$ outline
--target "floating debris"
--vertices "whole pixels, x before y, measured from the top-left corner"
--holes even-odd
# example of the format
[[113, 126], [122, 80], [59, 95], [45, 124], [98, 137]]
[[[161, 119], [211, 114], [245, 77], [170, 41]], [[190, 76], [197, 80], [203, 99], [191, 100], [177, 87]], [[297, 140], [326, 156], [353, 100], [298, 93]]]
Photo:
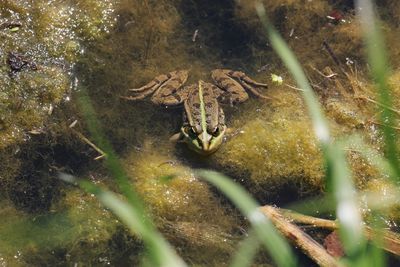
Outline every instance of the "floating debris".
[[271, 74], [271, 78], [272, 82], [276, 84], [281, 85], [283, 84], [283, 80], [282, 76], [277, 75], [275, 74]]

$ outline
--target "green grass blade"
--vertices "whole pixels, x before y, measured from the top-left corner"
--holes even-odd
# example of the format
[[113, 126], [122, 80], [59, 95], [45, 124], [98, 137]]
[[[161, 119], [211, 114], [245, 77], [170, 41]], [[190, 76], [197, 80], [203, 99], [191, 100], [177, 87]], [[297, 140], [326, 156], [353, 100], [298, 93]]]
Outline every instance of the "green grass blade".
[[230, 265], [230, 267], [244, 267], [251, 266], [254, 258], [255, 257], [260, 246], [260, 242], [256, 234], [253, 230], [250, 230], [247, 237], [243, 240], [241, 242], [238, 250], [235, 254]]
[[327, 174], [327, 185], [334, 197], [336, 204], [336, 213], [339, 220], [342, 240], [347, 253], [355, 265], [359, 263], [363, 256], [362, 252], [365, 248], [365, 243], [362, 232], [363, 226], [359, 210], [355, 191], [344, 154], [337, 146], [331, 143], [329, 130], [321, 108], [317, 99], [307, 79], [305, 74], [295, 56], [282, 38], [269, 22], [266, 13], [264, 6], [260, 3], [256, 3], [256, 9], [262, 24], [266, 31], [272, 46], [284, 63], [295, 79], [299, 87], [303, 89], [302, 91], [313, 125], [316, 136], [320, 143], [323, 154], [326, 162]]
[[169, 267], [183, 267], [187, 266], [158, 231], [155, 230], [153, 225], [145, 218], [146, 215], [142, 214], [140, 210], [130, 204], [115, 194], [106, 190], [104, 190], [90, 182], [85, 180], [77, 181], [72, 176], [65, 174], [61, 174], [60, 178], [66, 181], [71, 182], [78, 183], [80, 187], [81, 187], [90, 193], [94, 194], [104, 206], [111, 210], [129, 229], [132, 233], [140, 236], [147, 247], [151, 256], [150, 260], [152, 260], [154, 266]]
[[266, 30], [273, 48], [281, 58], [287, 68], [291, 73], [295, 79], [299, 87], [303, 89], [303, 95], [312, 120], [315, 134], [321, 144], [324, 146], [328, 145], [330, 141], [330, 135], [326, 120], [323, 115], [317, 99], [309, 83], [304, 72], [292, 51], [278, 33], [268, 21], [263, 4], [257, 4], [256, 7], [257, 11], [263, 26]]
[[[395, 119], [391, 111], [392, 107], [392, 96], [391, 89], [388, 83], [388, 78], [390, 73], [390, 69], [383, 35], [380, 29], [380, 24], [374, 11], [374, 5], [372, 0], [356, 0], [355, 3], [357, 14], [360, 20], [367, 51], [367, 55], [372, 77], [375, 83], [378, 95], [380, 112], [380, 121], [382, 125], [381, 131], [384, 139], [384, 147], [385, 155], [388, 159], [388, 163], [384, 160], [380, 160], [378, 166], [383, 173], [387, 173], [394, 183], [400, 182], [400, 165], [399, 156], [397, 148], [397, 135], [396, 130], [391, 126], [395, 125]], [[384, 255], [379, 247], [383, 241], [378, 237], [374, 242], [377, 248], [373, 248], [373, 254], [372, 261], [375, 266], [384, 266], [385, 262]], [[375, 228], [378, 229], [383, 225], [376, 225]], [[375, 217], [380, 216], [375, 214]]]
[[240, 186], [232, 181], [228, 177], [213, 171], [201, 170], [196, 172], [203, 178], [215, 186], [224, 193], [247, 218], [251, 224], [260, 241], [266, 248], [275, 262], [279, 266], [296, 266], [296, 259], [285, 239], [280, 236], [272, 224], [264, 214], [259, 209], [259, 204]]
[[340, 224], [340, 236], [348, 256], [354, 258], [354, 262], [358, 262], [357, 256], [362, 256], [362, 252], [365, 248], [365, 241], [363, 236], [364, 230], [361, 215], [359, 211], [358, 200], [357, 196], [348, 167], [348, 165], [345, 159], [344, 152], [337, 146], [331, 146], [326, 156], [329, 157], [328, 163], [332, 173], [332, 192], [336, 201], [336, 214]]
[[102, 190], [87, 182], [80, 183], [85, 189], [94, 193], [99, 198], [101, 202], [112, 210], [128, 226], [130, 230], [134, 231], [140, 235], [149, 250], [151, 259], [159, 266], [186, 266], [182, 259], [180, 259], [169, 244], [155, 228], [149, 218], [146, 212], [141, 199], [133, 189], [133, 187], [109, 141], [104, 135], [102, 129], [88, 95], [85, 87], [80, 87], [78, 102], [85, 118], [90, 132], [95, 142], [106, 154], [105, 163], [106, 167], [114, 178], [119, 188], [127, 200], [127, 203], [118, 199], [113, 193]]
[[384, 138], [386, 156], [397, 174], [391, 178], [398, 181], [400, 180], [400, 162], [396, 144], [397, 136], [395, 129], [391, 126], [395, 125], [395, 121], [391, 110], [392, 106], [391, 95], [391, 90], [388, 82], [388, 78], [390, 71], [386, 53], [386, 49], [383, 36], [381, 32], [374, 13], [372, 0], [358, 0], [355, 1], [362, 28], [363, 28], [364, 36], [367, 49], [368, 61], [371, 68], [372, 77], [375, 82], [378, 94], [381, 109], [380, 118], [382, 125], [382, 131]]

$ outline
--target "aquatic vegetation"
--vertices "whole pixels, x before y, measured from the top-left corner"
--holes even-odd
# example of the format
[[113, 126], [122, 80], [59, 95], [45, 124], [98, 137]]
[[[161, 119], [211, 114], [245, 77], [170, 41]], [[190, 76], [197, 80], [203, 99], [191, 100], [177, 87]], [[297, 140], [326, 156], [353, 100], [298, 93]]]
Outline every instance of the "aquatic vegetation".
[[[278, 87], [276, 91], [271, 88], [273, 95], [276, 100], [271, 103], [265, 104], [251, 111], [247, 110], [239, 117], [234, 125], [236, 133], [228, 139], [221, 152], [215, 155], [218, 163], [232, 175], [244, 174], [238, 177], [245, 184], [249, 184], [248, 189], [260, 197], [264, 195], [271, 197], [280, 193], [278, 188], [284, 189], [286, 185], [295, 184], [298, 189], [303, 191], [296, 192], [300, 195], [312, 192], [317, 192], [322, 189], [324, 172], [323, 167], [323, 161], [313, 133], [310, 129], [310, 122], [308, 117], [305, 113], [303, 102], [297, 92], [292, 91], [284, 92]], [[247, 119], [246, 123], [241, 123], [241, 116], [254, 119]]]
[[[103, 144], [87, 132], [91, 121], [84, 121], [85, 111], [76, 109], [77, 92], [84, 86], [91, 99], [106, 136], [117, 151], [112, 160], [120, 157], [130, 179], [127, 183], [136, 189], [154, 220], [154, 225], [178, 251], [180, 257], [194, 265], [221, 266], [230, 261], [239, 239], [248, 234], [248, 223], [226, 198], [197, 177], [192, 168], [212, 168], [230, 175], [235, 182], [245, 187], [262, 205], [270, 202], [281, 205], [312, 196], [321, 196], [329, 189], [324, 182], [326, 175], [323, 154], [314, 135], [307, 105], [301, 95], [303, 88], [298, 88], [272, 50], [254, 9], [254, 1], [171, 1], [107, 0], [51, 1], [22, 1], [5, 1], [1, 5], [0, 33], [6, 42], [0, 44], [1, 74], [0, 91], [0, 168], [5, 171], [0, 176], [1, 215], [7, 217], [11, 225], [21, 218], [21, 235], [13, 235], [6, 224], [0, 226], [0, 233], [10, 232], [10, 242], [0, 243], [0, 263], [43, 265], [55, 262], [91, 264], [138, 263], [152, 254], [145, 252], [143, 242], [135, 231], [128, 232], [109, 211], [100, 207], [94, 197], [62, 183], [54, 177], [60, 171], [73, 174], [79, 178], [90, 178], [104, 192], [106, 187], [118, 190], [111, 175], [105, 175], [107, 160], [92, 160], [93, 147], [82, 141], [82, 136], [101, 148]], [[376, 165], [376, 157], [382, 158], [385, 145], [379, 113], [384, 105], [368, 78], [360, 27], [349, 1], [317, 1], [284, 0], [280, 1], [262, 1], [270, 17], [305, 67], [306, 74], [327, 117], [332, 139], [337, 142], [345, 134], [358, 134], [375, 155], [367, 158], [359, 147], [346, 143], [345, 152], [357, 189], [381, 193], [391, 190], [391, 186], [382, 184], [389, 175]], [[207, 76], [211, 70], [217, 68], [241, 69], [256, 80], [270, 83], [272, 73], [281, 77], [264, 92], [273, 99], [265, 101], [252, 100], [234, 107], [225, 106], [227, 123], [232, 128], [220, 150], [209, 158], [202, 158], [188, 152], [185, 147], [168, 144], [170, 133], [178, 131], [181, 120], [181, 111], [157, 108], [145, 103], [126, 103], [119, 98], [127, 89], [137, 87], [160, 73], [167, 73], [178, 68], [191, 68], [193, 82]], [[389, 43], [394, 66], [398, 66], [397, 31], [399, 5], [394, 1], [385, 0], [378, 4], [383, 18], [382, 28]], [[394, 86], [392, 91], [394, 122], [390, 127], [397, 131], [399, 103], [398, 73], [395, 69], [389, 77], [389, 84]], [[397, 206], [392, 206], [388, 213], [386, 224], [392, 226], [400, 220]], [[42, 246], [36, 232], [40, 234], [47, 229], [58, 243], [49, 238], [47, 246]], [[255, 258], [255, 263], [268, 264], [271, 260], [263, 254]], [[113, 194], [118, 205], [126, 207], [120, 194]], [[38, 230], [32, 218], [39, 218], [38, 224], [45, 228]], [[13, 258], [16, 248], [20, 249], [22, 257]], [[31, 238], [25, 245], [22, 234]], [[103, 204], [106, 195], [97, 194]]]
[[[232, 252], [234, 241], [238, 239], [237, 224], [240, 219], [236, 217], [233, 211], [222, 206], [220, 201], [213, 193], [204, 181], [199, 180], [190, 168], [186, 167], [176, 159], [171, 159], [168, 155], [155, 152], [154, 148], [147, 147], [146, 152], [135, 152], [128, 156], [124, 164], [136, 190], [140, 194], [158, 226], [171, 243], [179, 249], [187, 252], [186, 256], [200, 262], [205, 261], [206, 257], [200, 256], [206, 254], [219, 255], [219, 261], [226, 261]], [[203, 236], [199, 239], [195, 236]]]
[[13, 258], [20, 264], [39, 265], [52, 263], [57, 264], [63, 263], [68, 264], [79, 262], [86, 265], [91, 263], [98, 262], [98, 258], [103, 258], [105, 262], [117, 259], [123, 252], [107, 251], [115, 235], [124, 231], [115, 217], [108, 211], [104, 209], [95, 197], [84, 193], [80, 189], [68, 190], [62, 202], [53, 207], [54, 212], [40, 215], [30, 215], [16, 209], [9, 203], [2, 201], [0, 213], [3, 219], [0, 228], [2, 238], [0, 242], [2, 257], [7, 263], [11, 264]]
[[[50, 5], [45, 1], [4, 1], [1, 7], [1, 24], [6, 25], [11, 22], [18, 24], [18, 30], [13, 30], [9, 26], [1, 27], [2, 42], [0, 48], [2, 52], [0, 60], [4, 63], [10, 60], [10, 54], [19, 53], [25, 62], [29, 62], [33, 67], [27, 67], [16, 71], [10, 66], [3, 64], [0, 70], [1, 79], [0, 88], [0, 98], [1, 140], [0, 144], [1, 148], [27, 138], [26, 132], [42, 128], [45, 121], [71, 88], [69, 68], [64, 66], [74, 63], [81, 50], [80, 45], [81, 41], [102, 37], [114, 23], [112, 1], [86, 1], [85, 5], [81, 3], [74, 7], [61, 2]], [[90, 7], [91, 13], [87, 13], [84, 8]], [[86, 30], [84, 26], [88, 27], [92, 30]]]

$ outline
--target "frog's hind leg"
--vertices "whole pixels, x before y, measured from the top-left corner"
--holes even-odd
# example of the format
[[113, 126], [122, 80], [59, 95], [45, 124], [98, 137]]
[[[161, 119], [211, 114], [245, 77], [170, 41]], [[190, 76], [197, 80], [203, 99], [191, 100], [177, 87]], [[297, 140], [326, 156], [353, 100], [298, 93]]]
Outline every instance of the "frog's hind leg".
[[264, 95], [260, 92], [255, 87], [248, 83], [242, 80], [241, 84], [245, 89], [249, 91], [256, 96], [263, 99], [270, 99], [272, 98]]
[[187, 97], [188, 96], [189, 86], [183, 86], [183, 83], [187, 80], [185, 79], [184, 81], [180, 80], [172, 80], [165, 84], [159, 87], [153, 95], [151, 99], [152, 102], [158, 105], [172, 107], [177, 106], [183, 103]]
[[260, 83], [252, 79], [243, 72], [239, 71], [232, 71], [226, 70], [229, 71], [229, 76], [238, 80], [238, 81], [244, 88], [252, 93], [256, 96], [265, 99], [272, 99], [269, 97], [264, 95], [255, 88], [257, 87], [261, 87], [268, 88], [268, 85], [264, 83]]
[[255, 86], [260, 87], [268, 88], [268, 85], [264, 83], [260, 83], [252, 79], [244, 73], [239, 71], [235, 71], [233, 77], [236, 77], [241, 80], [247, 83], [248, 84]]
[[128, 100], [140, 100], [152, 94], [166, 82], [171, 76], [170, 74], [164, 75], [166, 74], [163, 74], [156, 77], [147, 84], [139, 88], [128, 89], [128, 91], [134, 92], [137, 95], [129, 96], [121, 96], [121, 98]]
[[128, 89], [128, 90], [136, 93], [140, 93], [150, 90], [153, 92], [169, 79], [171, 78], [171, 75], [169, 74], [163, 74], [156, 77], [147, 84], [139, 88]]

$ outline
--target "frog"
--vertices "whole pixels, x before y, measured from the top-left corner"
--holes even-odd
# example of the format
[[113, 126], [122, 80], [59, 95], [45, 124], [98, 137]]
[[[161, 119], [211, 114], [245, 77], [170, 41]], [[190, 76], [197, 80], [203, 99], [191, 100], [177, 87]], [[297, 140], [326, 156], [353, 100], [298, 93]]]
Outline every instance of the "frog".
[[181, 141], [187, 144], [189, 148], [202, 155], [209, 155], [217, 151], [223, 142], [227, 127], [225, 123], [225, 116], [221, 105], [227, 103], [234, 105], [246, 101], [249, 97], [248, 92], [259, 98], [271, 99], [261, 93], [258, 88], [268, 88], [267, 84], [257, 82], [248, 77], [244, 72], [227, 69], [216, 69], [211, 72], [212, 83], [201, 80], [189, 85], [185, 85], [188, 78], [189, 70], [178, 70], [156, 76], [155, 78], [145, 85], [139, 88], [129, 89], [132, 95], [120, 97], [124, 99], [133, 101], [142, 100], [150, 96], [151, 102], [159, 106], [170, 107], [183, 106], [183, 122], [180, 131], [172, 136], [170, 140], [175, 141]]

